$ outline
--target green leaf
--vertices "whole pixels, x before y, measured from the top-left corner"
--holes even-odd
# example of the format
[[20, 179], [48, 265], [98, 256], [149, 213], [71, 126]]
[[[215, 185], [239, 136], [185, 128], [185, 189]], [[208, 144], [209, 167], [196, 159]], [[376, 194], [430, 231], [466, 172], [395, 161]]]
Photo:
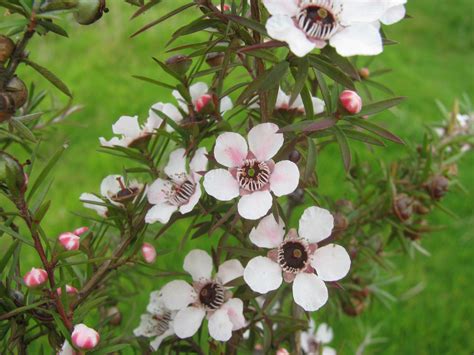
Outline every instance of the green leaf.
[[370, 144], [380, 146], [385, 146], [384, 142], [372, 136], [362, 132], [352, 129], [345, 127], [341, 127], [341, 128], [346, 136], [352, 139], [364, 142]]
[[36, 143], [36, 138], [29, 128], [16, 118], [12, 118], [14, 119], [9, 120], [9, 122], [19, 135], [24, 138], [31, 141], [31, 142]]
[[9, 260], [15, 250], [18, 246], [20, 242], [19, 240], [15, 240], [10, 246], [6, 252], [4, 252], [4, 254], [0, 262], [0, 274], [2, 274], [4, 269], [8, 263]]
[[297, 72], [292, 74], [295, 79], [295, 83], [293, 89], [291, 93], [289, 105], [291, 106], [300, 94], [302, 90], [305, 85], [306, 80], [308, 76], [309, 62], [307, 57], [303, 57], [296, 60]]
[[332, 104], [331, 94], [329, 90], [328, 86], [323, 76], [320, 71], [316, 70], [315, 69], [315, 74], [317, 79], [318, 85], [321, 91], [322, 96], [325, 103], [326, 110], [328, 113], [332, 113], [333, 109]]
[[377, 113], [381, 112], [395, 106], [399, 104], [407, 98], [405, 97], [396, 97], [391, 99], [385, 100], [370, 104], [364, 106], [360, 113], [356, 115], [352, 116], [353, 117], [360, 117], [368, 115], [373, 115]]
[[306, 163], [304, 179], [305, 182], [308, 182], [311, 178], [315, 171], [316, 166], [317, 152], [316, 147], [312, 138], [308, 137], [307, 140], [308, 145], [308, 149]]
[[39, 20], [38, 23], [38, 24], [42, 26], [46, 29], [50, 31], [59, 35], [67, 38], [68, 37], [68, 33], [60, 26], [50, 21], [43, 20]]
[[0, 225], [0, 231], [1, 231], [22, 242], [32, 247], [34, 247], [34, 244], [28, 239], [18, 233], [7, 227], [1, 224]]
[[233, 15], [227, 15], [227, 18], [232, 21], [241, 25], [246, 28], [249, 28], [263, 35], [267, 36], [267, 32], [264, 25], [260, 23], [249, 18]]
[[403, 140], [397, 136], [385, 129], [373, 123], [363, 119], [359, 118], [345, 118], [344, 120], [354, 125], [364, 129], [384, 138], [399, 144], [404, 144]]
[[60, 80], [57, 76], [47, 69], [43, 67], [38, 64], [26, 59], [23, 59], [23, 62], [34, 69], [45, 78], [66, 95], [70, 97], [72, 97], [72, 95], [70, 91], [64, 82]]
[[339, 83], [345, 87], [350, 89], [355, 90], [355, 87], [352, 79], [341, 70], [337, 67], [330, 63], [325, 61], [319, 57], [315, 55], [310, 55], [309, 58], [311, 66], [325, 74], [336, 82]]
[[338, 142], [343, 160], [345, 170], [346, 170], [347, 173], [350, 169], [352, 157], [347, 138], [344, 133], [338, 126], [334, 126], [333, 128], [333, 132], [335, 136], [337, 142]]

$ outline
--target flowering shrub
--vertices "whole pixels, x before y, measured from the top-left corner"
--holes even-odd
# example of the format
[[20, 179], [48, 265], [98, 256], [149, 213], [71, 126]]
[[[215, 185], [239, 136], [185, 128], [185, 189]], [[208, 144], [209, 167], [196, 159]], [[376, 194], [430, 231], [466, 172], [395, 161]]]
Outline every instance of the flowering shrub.
[[[472, 148], [473, 115], [456, 107], [441, 126], [428, 129], [421, 145], [408, 147], [408, 156], [380, 165], [353, 158], [350, 141], [358, 141], [374, 147], [392, 143], [403, 144], [403, 140], [370, 118], [403, 102], [403, 96], [374, 101], [369, 86], [385, 88], [372, 79], [369, 68], [358, 68], [354, 55], [378, 55], [390, 41], [381, 29], [405, 18], [405, 1], [293, 0], [255, 0], [216, 4], [206, 0], [197, 0], [181, 6], [137, 30], [135, 37], [192, 7], [195, 19], [175, 30], [168, 51], [183, 51], [163, 62], [154, 58], [161, 71], [174, 80], [173, 86], [155, 78], [137, 77], [172, 92], [176, 103], [150, 103], [147, 120], [140, 124], [137, 116], [121, 116], [112, 126], [113, 138], [97, 137], [101, 152], [118, 157], [127, 165], [123, 173], [106, 176], [97, 190], [77, 196], [90, 211], [86, 227], [64, 226], [64, 233], [51, 237], [43, 229], [50, 203], [46, 198], [50, 184], [47, 179], [66, 146], [50, 157], [42, 170], [37, 169], [37, 147], [47, 128], [66, 119], [80, 108], [69, 103], [64, 107], [38, 111], [44, 95], [27, 86], [16, 74], [21, 64], [37, 72], [69, 98], [73, 95], [64, 82], [49, 70], [28, 58], [26, 48], [32, 39], [45, 34], [67, 35], [57, 17], [69, 11], [80, 25], [91, 25], [107, 12], [105, 0], [0, 0], [0, 7], [7, 11], [1, 26], [0, 47], [0, 234], [4, 246], [0, 263], [0, 328], [2, 353], [25, 353], [38, 341], [62, 355], [88, 351], [112, 353], [129, 347], [146, 354], [150, 351], [233, 354], [246, 352], [332, 354], [332, 330], [323, 323], [316, 329], [312, 316], [323, 306], [330, 312], [357, 316], [365, 310], [373, 297], [387, 297], [380, 285], [386, 274], [372, 271], [387, 264], [390, 252], [427, 253], [421, 242], [424, 235], [432, 230], [425, 217], [435, 208], [443, 208], [440, 201], [456, 181], [457, 161]], [[114, 331], [123, 324], [117, 306], [122, 286], [144, 267], [152, 268], [163, 253], [172, 251], [186, 273], [170, 265], [168, 270], [160, 271], [148, 305], [138, 305], [143, 312], [133, 331]], [[337, 145], [347, 177], [337, 184], [348, 193], [345, 201], [324, 195], [318, 187], [318, 174], [332, 174], [316, 169], [317, 159], [331, 145]], [[173, 226], [179, 226], [182, 234], [177, 250], [160, 250], [156, 240], [174, 237], [167, 232]], [[133, 18], [159, 7], [159, 1], [126, 0], [138, 7]], [[172, 47], [174, 40], [197, 32], [205, 41]], [[26, 273], [22, 254], [37, 253], [40, 262]], [[192, 239], [203, 244], [187, 253], [183, 250]], [[22, 147], [30, 158], [20, 160], [17, 147]]]

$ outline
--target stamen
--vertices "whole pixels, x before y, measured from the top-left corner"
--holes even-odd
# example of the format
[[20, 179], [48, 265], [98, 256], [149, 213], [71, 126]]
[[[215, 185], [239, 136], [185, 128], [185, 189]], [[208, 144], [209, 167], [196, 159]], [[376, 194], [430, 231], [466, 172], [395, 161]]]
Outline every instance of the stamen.
[[257, 191], [261, 189], [268, 184], [270, 177], [270, 169], [265, 162], [260, 162], [255, 159], [249, 159], [244, 161], [244, 164], [237, 170], [236, 177], [238, 181], [241, 188], [247, 190], [251, 192]]
[[283, 243], [278, 249], [278, 262], [284, 271], [291, 273], [298, 273], [306, 268], [309, 261], [309, 253], [306, 245], [302, 242], [298, 240], [290, 240]]
[[201, 304], [210, 310], [215, 310], [219, 308], [224, 303], [225, 299], [225, 288], [220, 284], [215, 282], [211, 282], [202, 287], [199, 293], [199, 300]]
[[171, 311], [166, 311], [162, 314], [153, 316], [158, 321], [157, 328], [157, 336], [164, 334], [169, 328], [169, 324], [172, 318]]
[[300, 6], [301, 10], [297, 16], [296, 21], [301, 30], [302, 30], [310, 37], [319, 40], [327, 40], [339, 30], [340, 26], [338, 19], [338, 15], [342, 8], [336, 9], [336, 8], [332, 0], [304, 0]]
[[169, 202], [174, 205], [177, 206], [181, 206], [189, 202], [189, 200], [194, 193], [196, 188], [196, 185], [192, 182], [188, 180], [186, 180], [180, 185], [176, 185], [173, 190], [171, 195], [169, 197]]

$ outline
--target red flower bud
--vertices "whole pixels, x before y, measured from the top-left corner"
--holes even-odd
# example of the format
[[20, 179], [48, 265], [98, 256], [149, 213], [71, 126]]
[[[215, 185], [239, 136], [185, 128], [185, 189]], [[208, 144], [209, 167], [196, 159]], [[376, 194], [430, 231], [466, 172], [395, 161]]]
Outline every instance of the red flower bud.
[[100, 336], [98, 332], [91, 328], [90, 328], [83, 324], [79, 324], [75, 326], [71, 336], [72, 341], [74, 346], [80, 349], [85, 350], [89, 350], [95, 348], [99, 342]]
[[69, 232], [66, 232], [61, 234], [58, 238], [58, 239], [60, 243], [64, 248], [65, 249], [69, 251], [79, 249], [80, 245], [80, 237], [77, 235], [73, 233]]
[[212, 102], [213, 98], [212, 95], [208, 94], [204, 94], [196, 100], [195, 105], [196, 112], [201, 112], [208, 104]]
[[154, 246], [148, 243], [144, 243], [142, 246], [141, 251], [144, 258], [147, 263], [153, 263], [156, 259], [157, 254], [155, 249]]
[[[70, 285], [65, 285], [66, 293], [71, 295], [73, 294], [77, 294], [78, 292], [77, 288], [74, 287]], [[56, 289], [58, 295], [61, 296], [62, 294], [62, 288], [60, 287]]]
[[350, 114], [355, 114], [359, 113], [362, 109], [362, 100], [360, 96], [355, 92], [350, 90], [345, 90], [340, 94], [339, 98], [342, 105]]
[[48, 278], [48, 274], [47, 273], [44, 269], [36, 268], [32, 268], [31, 270], [24, 275], [23, 279], [27, 287], [32, 288], [38, 287], [46, 282]]

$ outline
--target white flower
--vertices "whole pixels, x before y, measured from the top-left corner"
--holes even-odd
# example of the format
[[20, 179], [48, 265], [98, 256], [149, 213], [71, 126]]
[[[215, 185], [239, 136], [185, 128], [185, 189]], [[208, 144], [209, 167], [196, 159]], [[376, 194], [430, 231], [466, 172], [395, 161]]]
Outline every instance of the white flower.
[[[160, 121], [160, 125], [163, 120], [155, 111], [161, 112], [167, 117], [172, 120], [177, 124], [180, 125], [184, 119], [183, 115], [177, 107], [170, 103], [158, 102], [151, 107], [149, 111], [149, 116], [154, 118], [155, 120]], [[170, 125], [166, 125], [166, 130], [171, 133], [174, 129]]]
[[280, 129], [274, 123], [263, 123], [252, 128], [248, 134], [247, 141], [239, 134], [230, 132], [223, 133], [217, 138], [214, 150], [214, 156], [217, 162], [228, 169], [215, 169], [208, 172], [205, 176], [203, 185], [207, 193], [221, 201], [229, 201], [241, 195], [238, 205], [238, 212], [243, 218], [255, 220], [264, 216], [272, 206], [272, 197], [271, 192], [278, 197], [292, 193], [297, 188], [299, 181], [299, 171], [297, 165], [287, 159], [275, 163], [272, 159], [282, 146], [284, 141], [283, 134], [276, 132]]
[[[189, 91], [194, 109], [196, 112], [200, 112], [213, 99], [209, 91], [208, 85], [203, 82], [199, 82], [190, 86]], [[220, 100], [220, 104], [219, 111], [222, 115], [227, 111], [231, 110], [234, 107], [231, 100], [227, 95]], [[186, 114], [189, 113], [188, 105], [180, 93], [175, 89], [172, 94], [177, 100], [180, 107]]]
[[243, 302], [237, 298], [233, 298], [231, 293], [225, 285], [231, 281], [243, 275], [243, 268], [240, 262], [235, 259], [226, 261], [220, 265], [217, 273], [214, 278], [211, 277], [213, 266], [212, 259], [205, 251], [196, 249], [191, 251], [185, 258], [183, 268], [193, 277], [193, 286], [182, 280], [171, 281], [162, 288], [163, 301], [167, 309], [179, 310], [174, 320], [174, 330], [177, 336], [181, 338], [191, 337], [196, 333], [205, 316], [208, 320], [208, 327], [210, 336], [219, 341], [227, 341], [232, 337], [232, 332], [244, 327], [246, 323], [243, 313]]
[[186, 163], [185, 149], [179, 148], [170, 154], [169, 161], [164, 170], [165, 174], [169, 177], [167, 180], [159, 178], [150, 186], [147, 192], [148, 202], [154, 206], [149, 210], [145, 218], [146, 223], [154, 223], [158, 221], [161, 223], [167, 223], [173, 213], [179, 210], [182, 215], [191, 212], [201, 197], [201, 187], [199, 182], [201, 178], [201, 174], [207, 169], [207, 164], [208, 160], [206, 156], [207, 152], [205, 148], [200, 148], [195, 152], [194, 156], [189, 165], [189, 173], [187, 172]]
[[391, 25], [398, 22], [404, 18], [406, 13], [405, 6], [408, 0], [385, 0], [387, 8], [380, 19], [380, 23], [381, 22], [386, 25]]
[[100, 192], [103, 198], [102, 199], [91, 193], [85, 193], [81, 194], [80, 199], [83, 203], [85, 207], [95, 210], [100, 217], [107, 217], [108, 210], [107, 206], [99, 205], [104, 203], [104, 199], [118, 207], [123, 207], [123, 203], [130, 201], [134, 202], [143, 190], [144, 186], [135, 180], [131, 180], [127, 186], [124, 182], [125, 180], [121, 175], [110, 175], [103, 179], [100, 188]]
[[152, 111], [147, 120], [146, 124], [141, 127], [138, 122], [138, 116], [121, 116], [117, 122], [112, 127], [113, 134], [120, 135], [120, 137], [114, 137], [108, 141], [103, 137], [99, 137], [100, 145], [108, 147], [118, 146], [127, 147], [132, 147], [151, 136], [156, 129], [159, 128], [163, 121], [161, 118]]
[[139, 326], [134, 331], [134, 335], [138, 337], [141, 336], [149, 338], [155, 337], [155, 339], [149, 343], [154, 351], [158, 349], [164, 339], [175, 334], [173, 328], [173, 323], [177, 312], [167, 309], [163, 302], [161, 291], [153, 291], [150, 295], [150, 300], [147, 309], [147, 313], [142, 314], [141, 317]]
[[306, 209], [299, 221], [299, 230], [291, 229], [285, 238], [285, 227], [281, 220], [278, 224], [272, 214], [262, 219], [257, 226], [250, 232], [250, 240], [258, 247], [271, 249], [266, 256], [259, 256], [250, 260], [244, 271], [244, 279], [251, 289], [261, 294], [265, 294], [280, 287], [282, 281], [293, 282], [293, 297], [295, 302], [307, 311], [315, 311], [324, 305], [328, 298], [328, 291], [324, 281], [336, 281], [344, 277], [349, 272], [351, 260], [345, 249], [333, 243], [319, 248], [317, 243], [329, 237], [334, 225], [334, 218], [327, 210], [314, 206]]
[[301, 346], [305, 354], [312, 355], [336, 355], [336, 350], [331, 347], [324, 345], [331, 342], [333, 338], [333, 332], [332, 328], [325, 323], [321, 323], [316, 330], [314, 319], [310, 319], [310, 328], [305, 332], [301, 332], [300, 340]]
[[377, 23], [387, 10], [388, 6], [387, 1], [376, 0], [262, 0], [271, 15], [266, 24], [266, 28], [270, 37], [287, 43], [294, 54], [301, 57], [306, 55], [315, 48], [323, 48], [328, 43], [336, 49], [339, 54], [344, 56], [361, 55], [376, 55], [383, 51], [382, 38], [378, 28], [373, 22]]
[[470, 115], [464, 114], [457, 114], [456, 116], [456, 120], [460, 127], [465, 128], [468, 126], [469, 122], [471, 119]]
[[[276, 102], [275, 107], [278, 110], [296, 111], [304, 114], [305, 110], [301, 95], [298, 95], [294, 102], [290, 106], [290, 101], [291, 97], [284, 92], [280, 87], [278, 93]], [[323, 112], [325, 108], [325, 104], [324, 101], [316, 97], [312, 97], [313, 108], [314, 114], [318, 114]]]

